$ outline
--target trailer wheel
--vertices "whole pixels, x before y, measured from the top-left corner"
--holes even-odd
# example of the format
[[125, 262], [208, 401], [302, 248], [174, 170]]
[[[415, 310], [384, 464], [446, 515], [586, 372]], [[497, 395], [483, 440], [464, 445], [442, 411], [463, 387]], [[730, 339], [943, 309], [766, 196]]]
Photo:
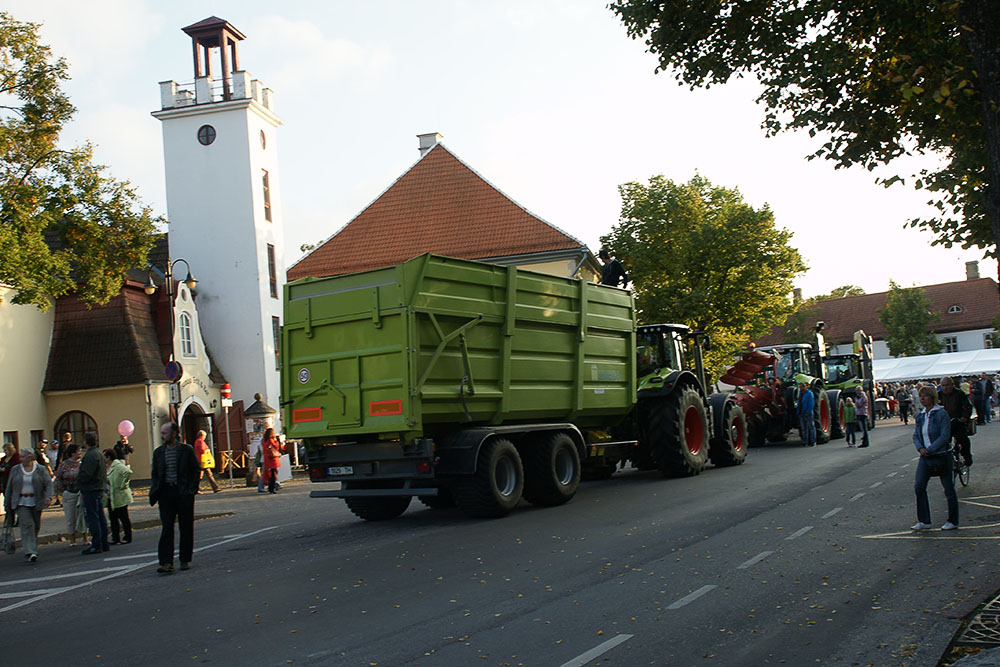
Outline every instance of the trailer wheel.
[[439, 487], [437, 496], [418, 496], [420, 502], [430, 509], [445, 509], [455, 507], [456, 503], [451, 490], [447, 487]]
[[508, 439], [494, 438], [483, 444], [478, 455], [476, 473], [470, 477], [463, 480], [454, 487], [454, 493], [457, 504], [468, 516], [475, 518], [497, 518], [505, 516], [516, 506], [522, 495], [524, 484], [524, 475], [522, 463], [518, 452]]
[[691, 476], [699, 474], [706, 464], [708, 457], [708, 427], [704, 403], [698, 392], [688, 386], [663, 398], [651, 399], [650, 409], [646, 412], [646, 433], [660, 471], [668, 476]]
[[[399, 517], [408, 507], [412, 501], [412, 496], [384, 496], [380, 497], [348, 497], [344, 499], [350, 511], [361, 519], [369, 521], [377, 521], [393, 519]], [[345, 484], [345, 488], [365, 488], [354, 485]]]
[[718, 467], [736, 466], [742, 464], [746, 460], [748, 443], [748, 434], [746, 418], [741, 407], [733, 402], [726, 402], [723, 407], [715, 417], [715, 436], [710, 442], [709, 457], [713, 464]]
[[829, 398], [825, 389], [816, 389], [812, 389], [816, 399], [814, 411], [814, 419], [816, 435], [816, 444], [824, 444], [829, 442], [831, 438], [831, 411]]
[[576, 444], [570, 436], [562, 432], [547, 434], [537, 441], [526, 443], [520, 450], [525, 469], [525, 480], [523, 497], [532, 504], [539, 506], [556, 506], [568, 502], [577, 491], [581, 477], [581, 464]]

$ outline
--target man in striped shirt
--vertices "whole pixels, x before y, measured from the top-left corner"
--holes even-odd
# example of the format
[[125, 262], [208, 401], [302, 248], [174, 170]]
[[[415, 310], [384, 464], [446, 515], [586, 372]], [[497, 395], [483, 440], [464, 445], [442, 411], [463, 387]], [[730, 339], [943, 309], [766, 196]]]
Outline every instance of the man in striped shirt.
[[180, 534], [179, 554], [181, 571], [189, 569], [193, 553], [194, 501], [199, 479], [198, 465], [193, 447], [180, 441], [178, 425], [172, 421], [161, 425], [161, 437], [163, 444], [153, 452], [150, 494], [150, 505], [158, 504], [161, 523], [161, 534], [158, 546], [159, 566], [157, 572], [162, 575], [172, 574], [174, 570], [173, 562], [174, 548], [174, 525], [176, 521]]

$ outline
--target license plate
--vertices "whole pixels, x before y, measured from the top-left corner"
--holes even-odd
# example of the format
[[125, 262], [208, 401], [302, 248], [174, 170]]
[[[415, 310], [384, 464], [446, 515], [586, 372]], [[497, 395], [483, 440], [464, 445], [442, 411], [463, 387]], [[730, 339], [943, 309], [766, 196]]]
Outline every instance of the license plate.
[[334, 467], [329, 467], [327, 472], [328, 476], [336, 476], [353, 475], [353, 466], [332, 466]]

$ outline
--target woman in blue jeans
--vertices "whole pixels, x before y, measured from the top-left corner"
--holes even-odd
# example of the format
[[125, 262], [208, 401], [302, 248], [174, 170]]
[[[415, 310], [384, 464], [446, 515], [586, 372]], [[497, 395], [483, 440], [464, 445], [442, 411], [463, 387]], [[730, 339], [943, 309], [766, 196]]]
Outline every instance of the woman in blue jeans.
[[917, 521], [911, 528], [915, 530], [924, 530], [931, 527], [927, 488], [930, 477], [940, 476], [948, 507], [948, 519], [940, 530], [955, 530], [959, 523], [959, 510], [952, 469], [953, 459], [950, 450], [951, 433], [949, 416], [937, 400], [937, 392], [932, 386], [922, 386], [919, 391], [919, 399], [923, 409], [917, 414], [913, 439], [914, 445], [920, 455], [916, 472], [914, 486], [916, 495]]

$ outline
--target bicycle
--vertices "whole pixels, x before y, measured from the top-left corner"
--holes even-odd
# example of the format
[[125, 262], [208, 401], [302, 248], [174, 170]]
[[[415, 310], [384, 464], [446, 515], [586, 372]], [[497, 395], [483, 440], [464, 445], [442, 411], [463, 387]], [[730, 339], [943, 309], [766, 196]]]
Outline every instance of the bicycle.
[[964, 459], [961, 455], [959, 446], [956, 444], [951, 450], [954, 458], [953, 467], [953, 471], [954, 479], [960, 482], [963, 487], [968, 486], [970, 474], [970, 467], [964, 463]]

